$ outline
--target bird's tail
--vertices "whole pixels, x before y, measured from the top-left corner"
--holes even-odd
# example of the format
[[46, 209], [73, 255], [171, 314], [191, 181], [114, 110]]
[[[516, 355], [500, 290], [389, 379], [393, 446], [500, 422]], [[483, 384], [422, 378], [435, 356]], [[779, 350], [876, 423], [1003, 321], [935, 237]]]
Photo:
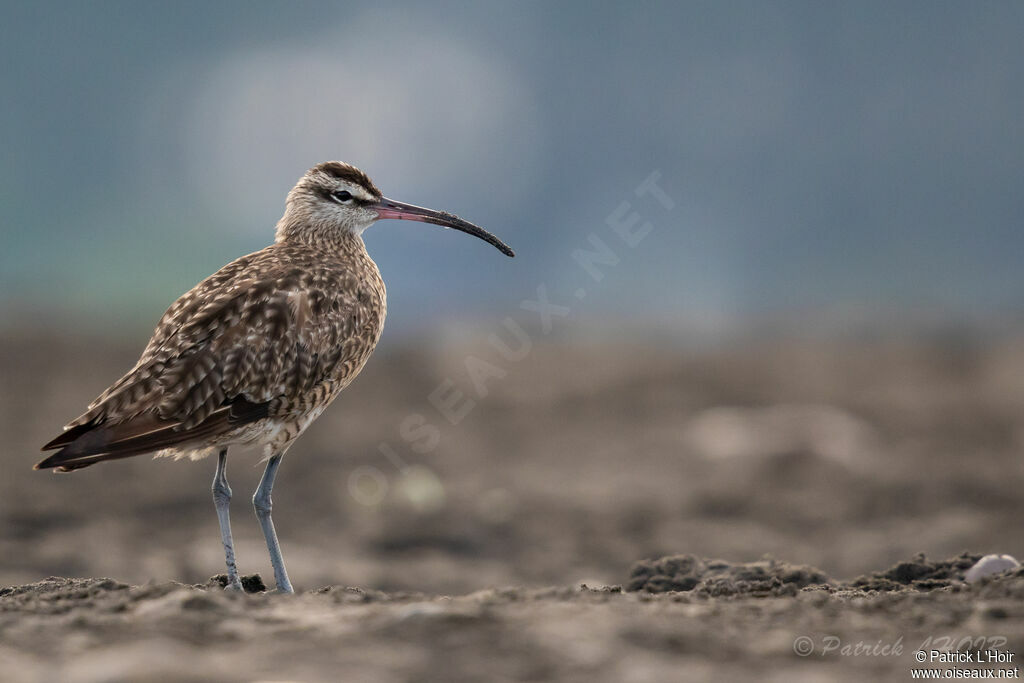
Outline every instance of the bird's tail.
[[112, 426], [97, 424], [82, 425], [68, 430], [44, 446], [42, 450], [60, 449], [35, 465], [34, 469], [55, 469], [60, 472], [67, 472], [107, 460], [126, 458], [170, 447], [199, 436], [175, 430], [175, 425], [161, 424], [154, 418], [136, 420]]
[[33, 469], [54, 469], [59, 472], [67, 472], [107, 460], [122, 459], [199, 441], [228, 432], [241, 425], [267, 417], [270, 403], [254, 404], [240, 397], [211, 415], [201, 423], [185, 430], [180, 422], [164, 420], [148, 412], [127, 421], [114, 424], [95, 422], [72, 427], [45, 445], [42, 451], [60, 449], [35, 465]]

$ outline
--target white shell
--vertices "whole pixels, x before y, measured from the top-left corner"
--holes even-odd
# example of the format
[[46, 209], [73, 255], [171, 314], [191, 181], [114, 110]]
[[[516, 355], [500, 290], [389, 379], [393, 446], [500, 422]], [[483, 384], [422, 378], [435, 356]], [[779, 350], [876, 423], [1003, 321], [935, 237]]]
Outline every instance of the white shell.
[[1001, 573], [1005, 571], [1017, 568], [1021, 565], [1015, 558], [1009, 555], [1004, 555], [990, 554], [983, 557], [973, 566], [968, 570], [965, 577], [967, 582], [975, 582], [985, 577]]

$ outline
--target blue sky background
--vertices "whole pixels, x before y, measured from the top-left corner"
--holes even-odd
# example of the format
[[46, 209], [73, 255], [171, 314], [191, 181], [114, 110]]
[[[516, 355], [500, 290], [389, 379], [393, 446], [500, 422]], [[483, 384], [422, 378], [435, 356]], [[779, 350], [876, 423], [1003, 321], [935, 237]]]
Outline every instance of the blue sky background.
[[[0, 198], [4, 247], [0, 252], [0, 306], [8, 328], [67, 318], [95, 330], [150, 327], [174, 298], [227, 261], [269, 243], [287, 191], [306, 168], [324, 159], [344, 159], [361, 167], [393, 198], [456, 212], [502, 236], [519, 254], [512, 261], [471, 237], [412, 223], [382, 222], [367, 232], [367, 243], [389, 286], [390, 327], [416, 331], [456, 319], [501, 319], [544, 282], [554, 298], [569, 299], [580, 313], [603, 321], [729, 321], [761, 316], [924, 311], [952, 319], [984, 313], [1018, 316], [1024, 300], [1024, 4], [1018, 2], [440, 3], [256, 3], [5, 3], [1, 25]], [[569, 257], [593, 232], [612, 240], [604, 219], [627, 199], [656, 228], [596, 285]], [[676, 206], [671, 212], [633, 194], [633, 188], [656, 169]], [[589, 289], [584, 302], [571, 297], [583, 285]]]

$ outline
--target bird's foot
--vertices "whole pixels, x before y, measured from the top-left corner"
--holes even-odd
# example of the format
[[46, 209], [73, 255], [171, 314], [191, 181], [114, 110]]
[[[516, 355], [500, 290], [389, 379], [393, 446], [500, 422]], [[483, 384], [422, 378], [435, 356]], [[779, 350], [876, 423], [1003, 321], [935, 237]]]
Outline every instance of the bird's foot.
[[247, 584], [254, 578], [259, 585], [259, 587], [247, 592], [254, 592], [264, 589], [262, 582], [257, 575], [253, 577], [240, 577], [236, 574], [219, 574], [212, 577], [209, 583], [211, 586], [220, 587], [226, 591], [241, 592], [246, 592], [249, 587]]

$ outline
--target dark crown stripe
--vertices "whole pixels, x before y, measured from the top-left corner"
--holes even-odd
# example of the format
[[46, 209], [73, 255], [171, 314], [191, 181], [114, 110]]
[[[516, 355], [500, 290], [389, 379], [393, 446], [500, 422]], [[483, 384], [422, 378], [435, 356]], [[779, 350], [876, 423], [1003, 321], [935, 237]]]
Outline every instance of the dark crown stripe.
[[379, 190], [365, 173], [359, 169], [346, 163], [335, 161], [331, 161], [321, 163], [314, 167], [314, 171], [321, 171], [335, 178], [359, 185], [374, 196], [381, 197], [382, 193]]

